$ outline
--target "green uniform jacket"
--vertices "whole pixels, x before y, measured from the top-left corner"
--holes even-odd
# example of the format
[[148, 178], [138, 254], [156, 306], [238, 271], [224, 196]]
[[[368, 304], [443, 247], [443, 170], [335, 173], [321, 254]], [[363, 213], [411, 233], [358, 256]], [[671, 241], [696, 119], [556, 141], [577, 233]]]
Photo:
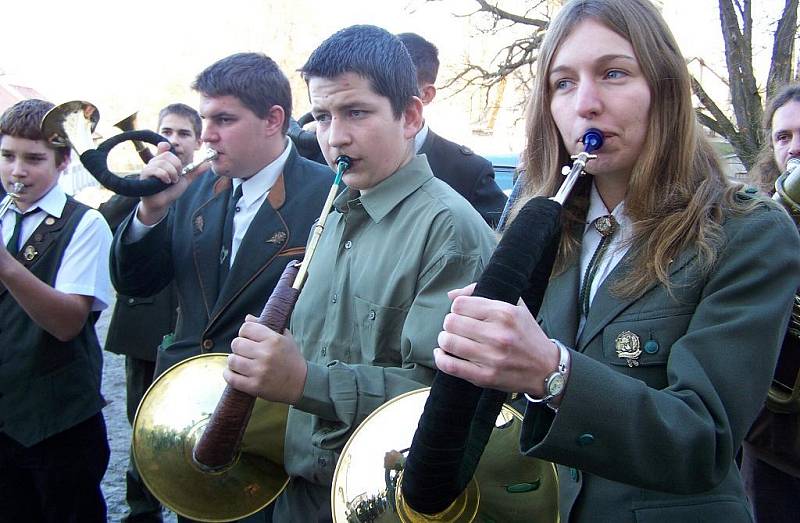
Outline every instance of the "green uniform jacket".
[[330, 168], [299, 157], [293, 148], [279, 177], [248, 228], [227, 279], [220, 289], [218, 284], [219, 258], [228, 196], [219, 187], [230, 183], [227, 178], [220, 178], [210, 171], [200, 176], [173, 205], [168, 216], [137, 242], [124, 244], [122, 237], [133, 215], [128, 217], [118, 229], [112, 245], [111, 262], [112, 282], [119, 293], [131, 296], [150, 296], [160, 291], [174, 280], [177, 289], [180, 311], [173, 344], [158, 348], [156, 374], [189, 357], [212, 352], [230, 352], [230, 346], [247, 314], [259, 315], [285, 267], [291, 260], [302, 259], [308, 234], [323, 204], [332, 180]]
[[[177, 317], [177, 295], [174, 282], [156, 294], [145, 297], [137, 297], [117, 294], [113, 312], [108, 329], [104, 349], [117, 354], [124, 354], [140, 360], [155, 362], [157, 351], [163, 337], [174, 330]], [[139, 198], [133, 198], [115, 194], [111, 199], [99, 206], [99, 210], [106, 220], [114, 233], [125, 218], [129, 216], [139, 203]]]
[[[551, 281], [539, 316], [545, 333], [574, 348], [569, 380], [557, 415], [547, 407], [529, 405], [523, 426], [521, 452], [558, 463], [561, 522], [748, 522], [752, 519], [734, 458], [766, 395], [790, 312], [790, 304], [800, 280], [800, 240], [793, 224], [782, 210], [767, 203], [748, 215], [729, 218], [723, 225], [726, 241], [718, 253], [718, 263], [708, 276], [699, 278], [695, 252], [684, 252], [669, 266], [674, 298], [660, 285], [654, 285], [638, 299], [613, 297], [609, 289], [624, 270], [630, 251], [598, 289], [581, 336], [577, 339], [579, 270], [575, 265]], [[628, 332], [638, 337], [643, 351], [632, 368], [617, 352]]]

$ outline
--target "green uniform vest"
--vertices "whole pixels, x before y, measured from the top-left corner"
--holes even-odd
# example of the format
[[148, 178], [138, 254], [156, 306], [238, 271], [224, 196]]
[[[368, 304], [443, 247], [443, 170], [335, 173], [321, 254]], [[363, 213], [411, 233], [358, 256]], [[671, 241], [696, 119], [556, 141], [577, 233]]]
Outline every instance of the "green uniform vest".
[[[0, 431], [21, 444], [29, 447], [69, 428], [99, 412], [104, 403], [100, 393], [102, 358], [94, 327], [95, 314], [91, 315], [80, 333], [71, 340], [62, 343], [34, 323], [2, 284], [0, 284]], [[18, 258], [34, 275], [49, 285], [54, 286], [63, 255], [81, 218], [89, 208], [69, 197], [60, 218], [48, 216], [19, 251]]]

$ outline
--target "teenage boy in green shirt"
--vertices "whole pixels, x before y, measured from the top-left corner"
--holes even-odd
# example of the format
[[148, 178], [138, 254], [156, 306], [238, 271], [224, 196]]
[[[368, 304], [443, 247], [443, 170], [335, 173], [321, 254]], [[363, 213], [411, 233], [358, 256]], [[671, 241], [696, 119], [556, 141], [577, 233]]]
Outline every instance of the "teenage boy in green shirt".
[[424, 156], [414, 155], [414, 138], [423, 122], [414, 66], [402, 42], [382, 28], [355, 25], [331, 36], [314, 51], [301, 71], [307, 83], [320, 146], [330, 166], [340, 154], [352, 157], [352, 166], [343, 177], [347, 188], [336, 200], [293, 315], [291, 333], [276, 334], [249, 317], [234, 342], [225, 377], [233, 387], [268, 400], [290, 404], [285, 450], [285, 465], [292, 481], [276, 503], [274, 521], [308, 521], [309, 514], [330, 519], [330, 488], [337, 457], [353, 430], [377, 407], [397, 395], [429, 385], [434, 375], [433, 349], [450, 305], [447, 291], [477, 280], [495, 245], [494, 235], [478, 213], [448, 185], [434, 177]]

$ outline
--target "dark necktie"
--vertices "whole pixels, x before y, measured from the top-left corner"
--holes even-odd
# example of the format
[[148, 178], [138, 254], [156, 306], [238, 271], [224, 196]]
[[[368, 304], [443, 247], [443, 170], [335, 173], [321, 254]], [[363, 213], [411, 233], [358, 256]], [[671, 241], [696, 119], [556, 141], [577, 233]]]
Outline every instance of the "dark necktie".
[[19, 244], [22, 226], [22, 222], [28, 213], [23, 213], [11, 211], [15, 216], [15, 223], [13, 232], [6, 246], [13, 257], [16, 257], [19, 251]]
[[238, 210], [237, 204], [242, 195], [242, 184], [239, 184], [228, 202], [223, 229], [223, 233], [219, 261], [219, 288], [221, 289], [227, 277], [231, 263], [232, 249], [233, 227], [234, 216]]
[[579, 297], [581, 308], [584, 318], [588, 317], [590, 301], [591, 286], [601, 260], [610, 243], [612, 237], [617, 228], [617, 222], [611, 214], [597, 218], [593, 223], [593, 227], [600, 233], [602, 237], [585, 271]]

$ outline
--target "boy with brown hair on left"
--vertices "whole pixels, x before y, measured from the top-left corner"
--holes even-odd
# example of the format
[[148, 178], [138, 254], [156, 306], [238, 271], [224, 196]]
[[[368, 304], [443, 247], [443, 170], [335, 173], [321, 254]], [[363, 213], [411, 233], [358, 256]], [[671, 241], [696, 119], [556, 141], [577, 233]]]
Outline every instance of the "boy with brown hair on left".
[[0, 176], [5, 191], [13, 191], [19, 196], [0, 218], [5, 249], [0, 248], [0, 442], [0, 522], [40, 521], [50, 523], [72, 521], [95, 523], [106, 522], [106, 504], [99, 486], [110, 458], [102, 410], [104, 402], [100, 392], [102, 359], [93, 321], [113, 298], [107, 261], [112, 236], [101, 214], [65, 195], [57, 180], [70, 161], [69, 148], [55, 148], [45, 140], [39, 129], [42, 118], [54, 104], [40, 100], [25, 100], [9, 108], [0, 118]]

